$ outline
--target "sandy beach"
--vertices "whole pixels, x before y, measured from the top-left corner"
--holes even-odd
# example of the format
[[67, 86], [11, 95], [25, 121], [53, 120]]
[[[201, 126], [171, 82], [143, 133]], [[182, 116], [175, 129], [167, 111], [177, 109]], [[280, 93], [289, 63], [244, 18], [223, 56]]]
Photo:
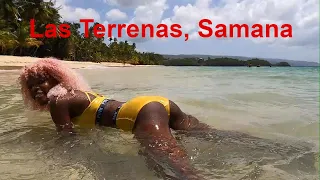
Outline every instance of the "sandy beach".
[[[14, 70], [19, 69], [24, 66], [34, 62], [42, 58], [23, 56], [9, 56], [1, 55], [0, 58], [0, 70]], [[62, 61], [71, 67], [72, 68], [77, 69], [94, 67], [97, 68], [102, 67], [100, 68], [107, 67], [135, 67], [140, 66], [138, 67], [145, 66], [151, 66], [149, 65], [139, 65], [135, 66], [135, 65], [119, 63], [109, 62], [93, 63], [95, 62], [87, 62], [69, 61]]]

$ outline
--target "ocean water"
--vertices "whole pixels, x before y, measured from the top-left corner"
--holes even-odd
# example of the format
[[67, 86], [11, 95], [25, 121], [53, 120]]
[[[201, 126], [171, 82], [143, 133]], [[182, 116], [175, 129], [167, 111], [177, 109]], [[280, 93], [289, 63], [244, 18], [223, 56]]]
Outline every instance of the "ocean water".
[[[160, 95], [165, 96], [176, 102], [182, 110], [195, 116], [202, 121], [217, 129], [209, 133], [189, 133], [173, 132], [178, 140], [189, 153], [192, 164], [205, 179], [242, 180], [248, 179], [293, 180], [318, 180], [319, 124], [319, 69], [312, 67], [166, 67], [149, 67], [86, 69], [78, 70], [96, 91], [109, 97], [124, 101], [138, 95]], [[41, 180], [54, 179], [118, 179], [162, 179], [150, 167], [143, 156], [139, 155], [140, 147], [132, 135], [111, 128], [97, 128], [74, 137], [62, 137], [57, 134], [48, 113], [31, 111], [24, 108], [17, 83], [18, 71], [0, 71], [0, 179], [37, 179]], [[168, 175], [172, 174], [165, 164], [161, 164]]]

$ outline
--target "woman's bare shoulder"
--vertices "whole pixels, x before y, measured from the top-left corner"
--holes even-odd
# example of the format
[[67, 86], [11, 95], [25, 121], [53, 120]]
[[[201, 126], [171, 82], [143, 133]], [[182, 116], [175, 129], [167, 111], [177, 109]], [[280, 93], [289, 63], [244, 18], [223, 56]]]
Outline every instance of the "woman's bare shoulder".
[[50, 106], [65, 105], [72, 104], [76, 102], [78, 100], [82, 98], [80, 98], [81, 94], [80, 92], [68, 92], [68, 93], [58, 96], [53, 96], [49, 97], [49, 100]]

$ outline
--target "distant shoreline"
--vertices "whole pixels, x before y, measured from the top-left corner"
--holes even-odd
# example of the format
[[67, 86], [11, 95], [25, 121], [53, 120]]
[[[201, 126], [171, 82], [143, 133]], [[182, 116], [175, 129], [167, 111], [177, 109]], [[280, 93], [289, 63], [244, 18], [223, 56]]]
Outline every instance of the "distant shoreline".
[[266, 66], [270, 67], [275, 66], [277, 67], [282, 66], [287, 66], [285, 67], [291, 66], [290, 64], [286, 62], [272, 63], [263, 59], [254, 58], [252, 59], [246, 60], [242, 60], [235, 58], [221, 57], [223, 58], [212, 58], [208, 57], [207, 59], [201, 58], [192, 57], [190, 58], [186, 58], [168, 59], [164, 61], [164, 65], [167, 66], [225, 66], [223, 67], [230, 66], [238, 66], [257, 67], [261, 67]]
[[[44, 59], [44, 58], [33, 57], [27, 56], [16, 56], [4, 55], [0, 55], [0, 70], [18, 70], [31, 63], [33, 63], [37, 61], [37, 60]], [[74, 69], [93, 68], [91, 67], [101, 68], [112, 67], [116, 68], [123, 67], [141, 67], [158, 66], [156, 65], [134, 65], [126, 63], [126, 64], [121, 63], [109, 62], [101, 62], [101, 63], [78, 61], [74, 61], [60, 60], [72, 68]], [[55, 57], [51, 57], [49, 58], [53, 58]]]
[[290, 64], [290, 66], [295, 67], [319, 67], [319, 62], [307, 61], [296, 60], [282, 59], [271, 58], [257, 57], [238, 56], [226, 55], [214, 55], [196, 54], [162, 54], [162, 56], [166, 59], [175, 59], [192, 58], [207, 59], [208, 57], [212, 59], [219, 58], [229, 58], [241, 60], [248, 60], [257, 58], [258, 59], [262, 59], [267, 61], [273, 64], [281, 62], [286, 62]]
[[[85, 61], [76, 61], [60, 60], [65, 63], [70, 67], [74, 69], [94, 69], [113, 68], [134, 67], [160, 67], [158, 66], [165, 67], [248, 67], [246, 66], [210, 66], [188, 65], [134, 65], [126, 63], [126, 64], [121, 63], [109, 62], [100, 62], [100, 63]], [[33, 57], [27, 56], [16, 56], [4, 55], [0, 55], [0, 70], [19, 70], [28, 64], [36, 62], [37, 60], [44, 59], [44, 58]], [[311, 66], [294, 66], [297, 67], [313, 67]], [[271, 66], [274, 67], [289, 67], [287, 66]], [[270, 67], [268, 66], [260, 66], [263, 67]], [[253, 66], [251, 67], [255, 67], [257, 66]], [[53, 58], [55, 57], [50, 57]]]

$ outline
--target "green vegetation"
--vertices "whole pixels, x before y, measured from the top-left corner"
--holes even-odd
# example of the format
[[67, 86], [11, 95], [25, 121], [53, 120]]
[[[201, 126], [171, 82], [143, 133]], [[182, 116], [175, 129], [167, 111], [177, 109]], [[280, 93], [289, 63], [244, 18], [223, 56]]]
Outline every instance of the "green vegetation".
[[273, 65], [269, 62], [265, 60], [254, 58], [255, 59], [248, 60], [246, 61], [248, 65], [257, 66], [271, 66]]
[[[234, 58], [222, 57], [203, 59], [188, 57], [190, 58], [172, 59], [165, 59], [162, 55], [153, 53], [141, 53], [137, 51], [135, 43], [129, 44], [128, 41], [120, 41], [116, 38], [109, 38], [106, 44], [104, 38], [98, 38], [93, 35], [93, 27], [97, 22], [92, 25], [89, 29], [89, 37], [84, 37], [84, 34], [80, 32], [80, 23], [62, 22], [60, 20], [59, 9], [55, 8], [53, 2], [45, 2], [42, 0], [34, 0], [30, 1], [22, 0], [0, 0], [0, 55], [13, 55], [24, 56], [47, 57], [55, 57], [61, 59], [75, 61], [112, 62], [130, 63], [136, 65], [143, 65], [147, 64], [152, 65], [181, 66], [291, 66], [285, 62], [281, 62], [273, 65], [269, 62], [261, 59], [253, 59], [245, 61]], [[70, 24], [71, 37], [67, 38], [60, 37], [57, 32], [58, 38], [39, 38], [35, 39], [30, 37], [30, 19], [35, 19], [35, 32], [43, 34], [45, 32], [47, 24], [54, 24], [58, 27], [61, 24]], [[58, 32], [60, 28], [56, 28]]]
[[275, 66], [291, 66], [286, 62], [278, 62], [280, 63], [276, 63]]
[[199, 66], [200, 64], [199, 62], [198, 64], [198, 59], [196, 58], [180, 58], [182, 59], [177, 59], [165, 60], [164, 63], [165, 66]]
[[271, 64], [271, 63], [265, 60], [256, 58], [248, 60], [241, 60], [233, 58], [224, 57], [220, 58], [212, 58], [208, 57], [207, 60], [196, 58], [190, 58], [168, 59], [164, 61], [164, 65], [167, 66], [290, 66], [287, 62], [283, 62], [275, 64]]
[[[47, 57], [55, 57], [60, 59], [76, 61], [84, 61], [103, 62], [101, 61], [128, 63], [138, 65], [148, 64], [153, 65], [158, 65], [163, 64], [163, 58], [161, 55], [153, 53], [141, 53], [137, 51], [135, 43], [129, 45], [128, 41], [120, 41], [116, 38], [112, 38], [108, 39], [108, 44], [104, 43], [104, 38], [96, 38], [93, 34], [93, 24], [89, 30], [89, 37], [85, 38], [79, 31], [80, 27], [80, 23], [61, 22], [59, 13], [53, 2], [45, 2], [41, 0], [25, 1], [27, 0], [0, 0], [0, 55], [13, 55], [24, 56]], [[60, 38], [57, 32], [58, 38], [30, 38], [30, 19], [35, 19], [35, 32], [41, 34], [45, 32], [47, 24], [55, 24], [58, 28], [58, 25], [66, 23], [70, 25], [71, 34], [70, 38]]]

